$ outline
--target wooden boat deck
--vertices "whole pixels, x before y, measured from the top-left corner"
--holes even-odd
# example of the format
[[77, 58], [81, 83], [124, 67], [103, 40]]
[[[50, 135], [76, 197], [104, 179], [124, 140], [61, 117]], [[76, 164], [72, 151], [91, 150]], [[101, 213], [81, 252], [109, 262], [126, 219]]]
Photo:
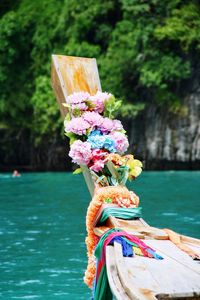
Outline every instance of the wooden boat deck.
[[[176, 247], [171, 241], [161, 240], [150, 240], [145, 240], [145, 243], [156, 250], [165, 259], [161, 260], [152, 259], [140, 256], [130, 257], [129, 258], [123, 257], [122, 252], [121, 245], [115, 243], [114, 246], [108, 246], [106, 251], [106, 262], [109, 281], [110, 286], [117, 300], [128, 299], [200, 299], [200, 263], [194, 260], [185, 253]], [[193, 248], [200, 252], [200, 246], [195, 246]]]

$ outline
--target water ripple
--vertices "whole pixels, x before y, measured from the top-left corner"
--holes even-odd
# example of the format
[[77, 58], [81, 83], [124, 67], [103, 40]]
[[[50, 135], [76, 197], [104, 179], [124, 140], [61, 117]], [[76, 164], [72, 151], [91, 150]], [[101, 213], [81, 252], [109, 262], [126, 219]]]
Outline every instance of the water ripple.
[[20, 281], [19, 284], [16, 285], [20, 286], [24, 286], [28, 284], [39, 284], [43, 283], [39, 280], [33, 280], [29, 279], [31, 280]]
[[164, 216], [177, 216], [178, 214], [179, 213], [171, 212], [165, 212], [161, 214]]

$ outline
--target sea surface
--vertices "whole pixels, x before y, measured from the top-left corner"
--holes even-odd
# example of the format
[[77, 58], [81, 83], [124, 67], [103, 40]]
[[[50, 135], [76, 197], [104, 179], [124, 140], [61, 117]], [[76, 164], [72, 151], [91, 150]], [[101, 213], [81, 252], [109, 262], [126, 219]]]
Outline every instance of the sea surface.
[[[90, 197], [83, 179], [81, 175], [73, 175], [69, 173], [25, 173], [19, 178], [12, 178], [11, 174], [0, 174], [0, 299], [24, 299], [73, 300], [90, 299], [90, 293], [83, 281], [84, 271], [86, 267], [85, 230], [85, 216]], [[186, 172], [171, 171], [167, 172], [145, 172], [135, 181], [128, 186], [140, 196], [144, 219], [152, 225], [162, 228], [171, 228], [178, 232], [195, 237], [200, 237], [200, 172]]]

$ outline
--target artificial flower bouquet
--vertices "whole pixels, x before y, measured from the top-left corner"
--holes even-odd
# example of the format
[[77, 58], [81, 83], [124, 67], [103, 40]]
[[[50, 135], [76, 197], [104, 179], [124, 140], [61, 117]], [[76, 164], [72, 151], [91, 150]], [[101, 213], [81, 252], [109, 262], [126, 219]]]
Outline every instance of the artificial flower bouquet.
[[[127, 150], [129, 145], [125, 130], [124, 129], [121, 122], [114, 118], [121, 104], [121, 100], [116, 100], [112, 94], [98, 91], [95, 95], [91, 95], [87, 92], [77, 92], [69, 95], [68, 102], [63, 105], [69, 110], [64, 122], [65, 128], [65, 134], [70, 138], [70, 148], [69, 155], [72, 159], [72, 161], [80, 166], [84, 165], [88, 167], [94, 180], [99, 184], [103, 186], [110, 186], [125, 185], [127, 178], [131, 180], [138, 176], [142, 170], [142, 163], [138, 160], [134, 159], [133, 155], [123, 155]], [[78, 168], [75, 173], [81, 172], [81, 168]]]

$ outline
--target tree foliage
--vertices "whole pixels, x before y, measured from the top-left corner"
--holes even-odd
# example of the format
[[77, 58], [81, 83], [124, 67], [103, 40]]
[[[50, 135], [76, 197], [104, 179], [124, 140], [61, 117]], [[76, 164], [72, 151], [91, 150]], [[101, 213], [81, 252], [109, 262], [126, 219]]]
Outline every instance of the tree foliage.
[[127, 105], [122, 107], [122, 115], [130, 115], [134, 116], [142, 110], [149, 102], [153, 102], [157, 105], [167, 105], [170, 111], [178, 112], [185, 92], [185, 87], [197, 68], [200, 49], [200, 3], [196, 0], [168, 0], [164, 1], [154, 0], [84, 0], [80, 1], [74, 0], [24, 0], [10, 1], [2, 0], [0, 6], [0, 128], [2, 135], [0, 147], [6, 148], [7, 139], [11, 137], [15, 140], [20, 132], [28, 132], [29, 140], [33, 147], [43, 148], [44, 143], [51, 143], [55, 136], [60, 136], [62, 125], [50, 82], [51, 53], [78, 56], [97, 57], [103, 89], [112, 93], [121, 99], [127, 101]]

